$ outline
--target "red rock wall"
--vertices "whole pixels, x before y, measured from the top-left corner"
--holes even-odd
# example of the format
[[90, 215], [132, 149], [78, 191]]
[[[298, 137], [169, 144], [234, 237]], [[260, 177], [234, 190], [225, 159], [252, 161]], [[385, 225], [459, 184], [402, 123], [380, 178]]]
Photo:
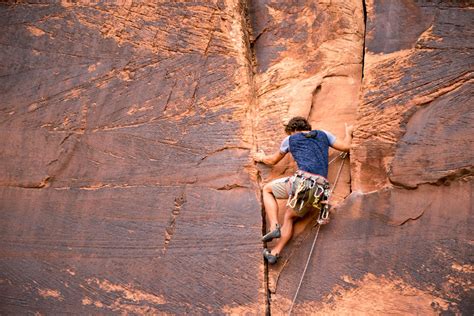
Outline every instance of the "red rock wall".
[[[268, 1], [234, 1], [109, 5], [3, 4], [0, 8], [4, 31], [0, 33], [0, 127], [3, 136], [0, 140], [0, 312], [7, 314], [38, 313], [164, 313], [177, 314], [286, 313], [291, 303], [314, 236], [312, 217], [298, 223], [295, 235], [276, 266], [266, 267], [261, 257], [262, 216], [258, 187], [273, 178], [291, 173], [295, 166], [289, 158], [272, 168], [254, 164], [249, 157], [253, 150], [276, 151], [284, 135], [283, 125], [293, 114], [308, 117], [314, 127], [327, 129], [342, 137], [344, 122], [355, 123], [354, 146], [334, 193], [332, 223], [322, 228], [293, 312], [311, 314], [407, 314], [472, 313], [472, 234], [473, 111], [472, 82], [473, 48], [472, 5], [467, 1]], [[330, 179], [334, 182], [340, 159], [330, 167]]]
[[28, 4], [1, 6], [2, 31], [0, 37], [1, 53], [1, 149], [0, 308], [5, 314], [39, 313], [43, 314], [70, 313], [92, 314], [113, 312], [150, 313], [224, 313], [234, 311], [265, 311], [265, 301], [260, 241], [262, 221], [255, 183], [250, 176], [252, 110], [249, 69], [244, 24], [244, 6], [238, 1], [217, 2], [80, 6]]
[[[295, 314], [411, 314], [470, 314], [473, 310], [472, 260], [473, 246], [473, 160], [472, 149], [474, 144], [472, 79], [473, 75], [473, 45], [472, 6], [467, 2], [368, 1], [365, 6], [367, 15], [363, 78], [351, 156], [351, 180], [352, 194], [334, 210], [332, 223], [322, 228], [294, 310]], [[273, 297], [272, 311], [281, 312], [287, 311], [297, 287], [312, 241], [314, 232], [306, 237], [292, 254], [290, 262], [278, 276], [278, 286]]]

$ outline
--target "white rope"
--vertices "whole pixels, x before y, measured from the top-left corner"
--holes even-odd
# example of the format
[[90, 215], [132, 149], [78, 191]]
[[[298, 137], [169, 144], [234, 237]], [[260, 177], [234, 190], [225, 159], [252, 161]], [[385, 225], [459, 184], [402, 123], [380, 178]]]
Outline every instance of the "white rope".
[[333, 192], [337, 184], [343, 167], [345, 161], [346, 155], [347, 157], [347, 152], [343, 152], [340, 156], [342, 159], [342, 161], [339, 169], [333, 186], [330, 192], [330, 197], [332, 196], [332, 192]]
[[310, 261], [318, 235], [320, 227], [322, 226], [318, 225], [317, 228], [316, 234], [314, 239], [313, 242], [306, 264], [304, 268], [304, 270], [295, 294], [291, 305], [289, 311], [288, 315], [290, 316], [294, 305], [296, 301], [299, 290], [302, 284], [302, 282]]
[[[290, 316], [298, 295], [300, 289], [307, 269], [309, 265], [310, 259], [311, 259], [315, 244], [318, 237], [319, 231], [321, 225], [317, 225], [317, 229], [308, 258], [305, 266], [298, 286], [288, 313], [288, 316]], [[331, 195], [336, 186], [342, 170], [347, 153], [345, 152], [340, 155], [339, 155], [342, 159], [342, 161], [335, 180], [334, 185], [331, 190], [329, 198], [331, 198]], [[331, 162], [335, 160], [337, 158], [336, 156]], [[329, 199], [327, 202], [329, 203]]]
[[348, 152], [341, 152], [338, 156], [334, 157], [328, 164], [329, 165], [335, 161], [336, 159], [340, 157], [344, 159], [346, 157], [347, 153]]

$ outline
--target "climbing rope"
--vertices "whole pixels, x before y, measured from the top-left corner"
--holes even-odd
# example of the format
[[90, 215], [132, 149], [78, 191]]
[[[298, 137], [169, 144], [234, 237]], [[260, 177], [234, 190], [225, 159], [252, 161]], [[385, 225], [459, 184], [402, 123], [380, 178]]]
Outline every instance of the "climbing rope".
[[[307, 269], [309, 265], [310, 259], [311, 259], [315, 244], [318, 237], [319, 232], [321, 225], [317, 225], [317, 228], [315, 236], [312, 244], [311, 249], [306, 262], [304, 269], [291, 305], [288, 314], [288, 316], [290, 316], [298, 295], [300, 289]], [[330, 192], [329, 199], [330, 199], [339, 179], [344, 163], [345, 159], [347, 155], [347, 152], [343, 152], [338, 156], [331, 160], [328, 165], [335, 161], [338, 157], [342, 157], [342, 161], [335, 179], [333, 187], [332, 187]], [[329, 203], [329, 201], [326, 202]]]

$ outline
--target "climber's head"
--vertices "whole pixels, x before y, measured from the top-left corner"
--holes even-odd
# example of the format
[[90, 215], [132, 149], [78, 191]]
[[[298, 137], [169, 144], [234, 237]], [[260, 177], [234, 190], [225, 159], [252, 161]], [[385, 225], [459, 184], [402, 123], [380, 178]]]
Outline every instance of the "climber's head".
[[310, 124], [305, 118], [298, 116], [296, 116], [291, 119], [285, 127], [285, 132], [289, 135], [290, 135], [294, 132], [307, 131], [311, 131], [312, 129], [311, 125]]

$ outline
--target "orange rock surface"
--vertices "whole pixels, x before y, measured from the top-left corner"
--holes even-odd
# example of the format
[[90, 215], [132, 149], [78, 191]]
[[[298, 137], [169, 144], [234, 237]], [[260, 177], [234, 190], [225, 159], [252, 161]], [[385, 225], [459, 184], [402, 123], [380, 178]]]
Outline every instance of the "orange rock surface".
[[[251, 153], [260, 150], [269, 153], [277, 151], [284, 135], [284, 124], [294, 115], [306, 116], [314, 128], [326, 129], [343, 138], [344, 123], [355, 124], [353, 146], [343, 165], [338, 152], [330, 151], [329, 179], [334, 185], [340, 165], [342, 170], [333, 194], [331, 223], [321, 228], [314, 252], [293, 309], [294, 314], [374, 315], [387, 314], [472, 314], [474, 291], [472, 280], [473, 224], [472, 198], [474, 158], [473, 63], [473, 7], [469, 1], [275, 1], [215, 0], [199, 2], [135, 2], [86, 4], [58, 3], [1, 3], [2, 31], [0, 35], [0, 132], [0, 314], [111, 314], [287, 314], [294, 297], [315, 234], [314, 215], [297, 222], [294, 236], [277, 265], [269, 266], [263, 261], [261, 235], [266, 228], [260, 190], [267, 181], [294, 172], [295, 166], [290, 156], [272, 168], [252, 162]], [[281, 201], [281, 215], [287, 201]]]

